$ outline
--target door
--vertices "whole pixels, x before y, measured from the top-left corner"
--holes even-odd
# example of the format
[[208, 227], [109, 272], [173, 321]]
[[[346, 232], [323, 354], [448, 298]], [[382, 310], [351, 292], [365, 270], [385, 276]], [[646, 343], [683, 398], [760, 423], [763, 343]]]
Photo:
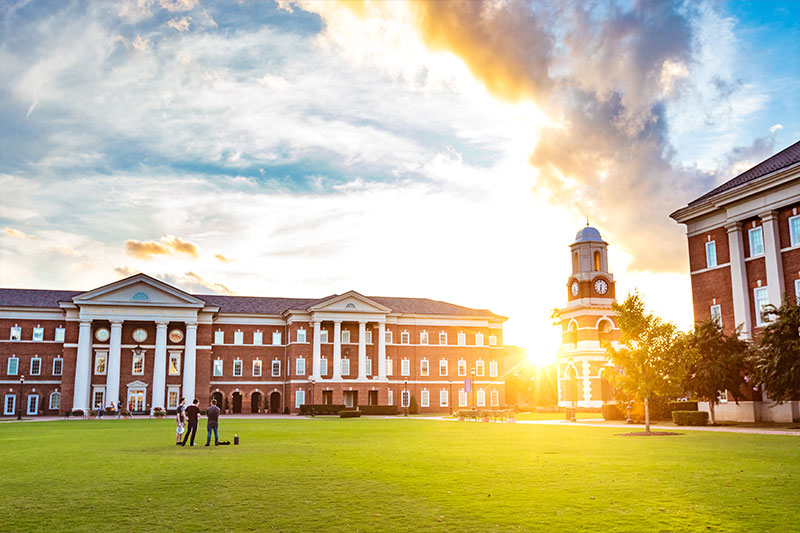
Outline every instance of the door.
[[251, 396], [251, 413], [256, 414], [261, 412], [261, 404], [262, 400], [260, 392], [253, 392]]
[[270, 395], [270, 404], [269, 409], [270, 413], [275, 414], [280, 414], [281, 402], [280, 393], [276, 392], [272, 392]]
[[28, 395], [28, 402], [27, 415], [34, 415], [38, 414], [38, 410], [39, 396], [37, 395]]
[[351, 409], [357, 407], [358, 403], [357, 402], [357, 391], [344, 391], [344, 404], [346, 408]]
[[378, 405], [378, 392], [377, 390], [373, 390], [368, 392], [368, 405], [372, 406], [373, 405]]
[[333, 391], [328, 390], [322, 392], [323, 405], [332, 405], [333, 403]]
[[128, 401], [131, 406], [133, 411], [144, 411], [145, 407], [145, 391], [142, 389], [129, 389], [128, 397]]
[[242, 394], [239, 392], [233, 392], [233, 402], [232, 409], [233, 413], [241, 413], [242, 409]]
[[223, 402], [224, 398], [221, 392], [214, 392], [212, 395], [212, 399], [217, 401], [216, 405], [221, 409], [224, 409]]

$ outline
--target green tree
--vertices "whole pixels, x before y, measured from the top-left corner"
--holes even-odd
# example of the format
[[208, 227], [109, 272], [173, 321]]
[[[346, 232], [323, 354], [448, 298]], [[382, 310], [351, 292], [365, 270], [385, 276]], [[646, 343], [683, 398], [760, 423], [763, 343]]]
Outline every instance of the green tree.
[[646, 431], [650, 432], [649, 404], [653, 398], [674, 396], [681, 392], [685, 370], [685, 362], [682, 336], [674, 324], [664, 321], [646, 310], [644, 302], [635, 291], [621, 304], [615, 302], [612, 309], [616, 312], [620, 331], [619, 349], [609, 345], [607, 351], [612, 363], [619, 371], [607, 373], [615, 388], [632, 399], [638, 399], [644, 402]]
[[758, 342], [753, 359], [753, 363], [756, 380], [764, 386], [770, 398], [779, 403], [800, 399], [800, 306], [786, 300], [779, 309], [769, 305], [765, 310], [765, 314], [770, 315], [770, 323], [763, 331]]
[[408, 411], [411, 414], [417, 414], [419, 410], [417, 401], [414, 395], [411, 395], [409, 404]]
[[749, 350], [748, 343], [739, 338], [739, 329], [730, 335], [726, 335], [719, 324], [713, 321], [696, 324], [694, 330], [686, 336], [687, 366], [685, 390], [699, 399], [708, 402], [712, 424], [715, 424], [715, 406], [720, 402], [720, 394], [726, 390], [730, 392], [735, 401], [739, 400], [741, 387], [745, 382], [744, 377], [748, 370], [747, 358]]

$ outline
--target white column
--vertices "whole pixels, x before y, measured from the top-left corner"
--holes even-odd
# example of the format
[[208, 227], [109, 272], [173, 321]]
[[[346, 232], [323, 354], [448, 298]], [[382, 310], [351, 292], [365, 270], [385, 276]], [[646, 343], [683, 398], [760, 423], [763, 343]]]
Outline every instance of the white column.
[[765, 261], [769, 303], [778, 308], [783, 304], [784, 289], [785, 287], [781, 254], [778, 217], [776, 211], [770, 211], [759, 215], [762, 221], [764, 243]]
[[186, 404], [191, 405], [195, 395], [196, 371], [196, 350], [197, 324], [187, 322], [185, 326], [186, 330], [184, 356], [182, 396], [186, 398]]
[[367, 380], [366, 369], [366, 322], [362, 321], [359, 321], [359, 334], [358, 357], [358, 380]]
[[122, 326], [122, 322], [116, 321], [112, 321], [111, 326], [109, 355], [107, 371], [106, 396], [106, 404], [113, 402], [115, 407], [119, 400], [120, 378], [121, 340]]
[[385, 333], [385, 324], [381, 322], [378, 329], [378, 376], [379, 380], [386, 380], [386, 356]]
[[313, 347], [312, 372], [311, 379], [318, 381], [321, 379], [320, 369], [321, 363], [321, 341], [320, 337], [321, 331], [321, 324], [318, 320], [313, 322]]
[[334, 321], [334, 335], [333, 358], [333, 370], [332, 379], [341, 379], [341, 321]]
[[744, 256], [743, 235], [741, 223], [735, 222], [725, 225], [728, 232], [730, 256], [730, 270], [735, 323], [736, 327], [742, 325], [741, 338], [749, 339], [752, 331], [750, 313], [750, 296], [747, 284]]
[[91, 375], [91, 338], [92, 334], [91, 327], [91, 321], [81, 321], [79, 328], [79, 335], [73, 396], [73, 409], [80, 409], [86, 412], [89, 406], [89, 394]]
[[165, 408], [166, 361], [167, 329], [167, 322], [157, 322], [156, 333], [156, 339], [153, 375], [153, 384], [151, 408], [154, 409], [157, 407]]

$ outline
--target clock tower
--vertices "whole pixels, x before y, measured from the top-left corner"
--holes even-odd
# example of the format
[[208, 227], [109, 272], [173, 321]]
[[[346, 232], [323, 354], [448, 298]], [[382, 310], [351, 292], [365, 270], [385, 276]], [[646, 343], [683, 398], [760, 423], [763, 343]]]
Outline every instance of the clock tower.
[[572, 271], [567, 281], [567, 306], [560, 310], [562, 333], [562, 346], [558, 354], [558, 405], [564, 407], [600, 407], [605, 403], [613, 401], [610, 388], [603, 375], [609, 368], [605, 343], [615, 343], [620, 336], [612, 303], [615, 298], [615, 284], [613, 276], [608, 270], [607, 250], [608, 244], [602, 238], [599, 231], [588, 224], [577, 233], [575, 240], [570, 246]]

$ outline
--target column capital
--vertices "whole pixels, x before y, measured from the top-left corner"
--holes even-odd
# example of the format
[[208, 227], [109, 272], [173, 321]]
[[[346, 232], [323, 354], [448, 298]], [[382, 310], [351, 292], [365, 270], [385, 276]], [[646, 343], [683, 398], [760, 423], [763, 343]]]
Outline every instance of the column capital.
[[358, 321], [359, 325], [366, 325], [369, 321], [365, 319], [359, 319]]
[[123, 321], [121, 320], [115, 320], [110, 322], [112, 328], [121, 328], [123, 324]]
[[343, 321], [344, 320], [338, 319], [333, 320], [333, 321], [335, 325], [341, 325]]
[[196, 322], [187, 322], [186, 321], [185, 326], [188, 330], [190, 328], [194, 329], [197, 329], [198, 325]]
[[90, 327], [92, 323], [92, 320], [82, 319], [79, 322], [79, 326], [82, 327]]
[[778, 211], [774, 210], [769, 210], [758, 214], [758, 216], [762, 221], [763, 222], [768, 222], [773, 220], [777, 220], [778, 216]]
[[158, 330], [159, 329], [163, 328], [166, 329], [167, 327], [169, 322], [167, 321], [155, 321]]
[[742, 230], [742, 223], [738, 221], [730, 221], [732, 222], [727, 222], [724, 226], [728, 233], [732, 233], [739, 232]]

